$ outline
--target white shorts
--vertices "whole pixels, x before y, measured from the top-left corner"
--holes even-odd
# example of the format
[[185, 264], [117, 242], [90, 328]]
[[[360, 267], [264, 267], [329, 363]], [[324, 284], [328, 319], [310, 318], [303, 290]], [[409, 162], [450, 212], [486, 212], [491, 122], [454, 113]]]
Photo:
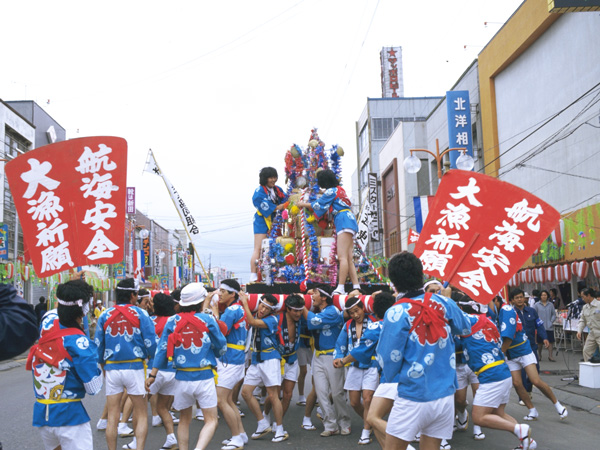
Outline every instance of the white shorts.
[[357, 391], [368, 390], [375, 391], [379, 384], [379, 373], [377, 367], [371, 367], [367, 369], [361, 369], [354, 366], [350, 366], [346, 375], [346, 381], [345, 379], [344, 389], [350, 391]]
[[284, 372], [283, 379], [295, 382], [297, 382], [299, 377], [299, 372], [300, 366], [298, 360], [295, 361], [295, 362], [291, 364], [287, 364], [287, 362], [284, 366]]
[[309, 365], [312, 363], [313, 352], [310, 348], [304, 347], [299, 347], [297, 351], [298, 355], [298, 361], [300, 366], [304, 366]]
[[277, 386], [281, 386], [282, 377], [281, 374], [281, 364], [279, 359], [270, 359], [257, 364], [258, 365], [252, 364], [248, 369], [244, 381], [244, 385], [258, 386], [262, 383], [266, 387]]
[[508, 404], [512, 387], [512, 376], [504, 380], [488, 383], [482, 383], [477, 390], [473, 401], [473, 405], [476, 406], [496, 408], [503, 404]]
[[537, 359], [534, 353], [533, 352], [529, 353], [529, 354], [512, 359], [505, 359], [511, 372], [515, 371], [519, 371], [529, 365], [533, 364], [537, 364]]
[[140, 395], [144, 396], [146, 394], [145, 385], [145, 375], [143, 369], [124, 369], [122, 370], [106, 370], [106, 395], [115, 395], [123, 392], [124, 388], [127, 389], [127, 395]]
[[456, 372], [458, 383], [458, 390], [465, 389], [472, 384], [476, 384], [480, 382], [477, 377], [467, 364], [459, 364], [456, 368]]
[[374, 394], [374, 397], [386, 398], [394, 401], [398, 393], [398, 383], [380, 383], [377, 388]]
[[89, 421], [82, 424], [70, 426], [52, 427], [48, 426], [40, 427], [41, 436], [45, 450], [54, 450], [59, 446], [64, 450], [84, 450], [93, 448], [93, 442], [91, 426]]
[[454, 416], [454, 394], [440, 399], [428, 402], [415, 402], [400, 397], [396, 397], [392, 410], [390, 413], [386, 430], [387, 433], [404, 441], [411, 442], [418, 433], [437, 439], [451, 439], [453, 434]]
[[189, 381], [177, 380], [177, 391], [175, 397], [174, 396], [173, 408], [180, 411], [193, 406], [197, 401], [201, 409], [217, 407], [217, 397], [215, 383], [213, 378], [209, 379], [203, 380]]
[[150, 388], [150, 394], [154, 395], [158, 394], [167, 395], [175, 395], [177, 388], [177, 383], [175, 379], [175, 372], [158, 371], [155, 380]]
[[348, 233], [352, 235], [353, 237], [356, 235], [356, 231], [352, 229], [346, 228], [343, 229], [337, 232], [336, 235], [339, 235], [343, 233]]
[[231, 390], [232, 390], [238, 382], [244, 378], [245, 370], [244, 364], [224, 364], [219, 360], [217, 360], [217, 371], [218, 375], [217, 386]]

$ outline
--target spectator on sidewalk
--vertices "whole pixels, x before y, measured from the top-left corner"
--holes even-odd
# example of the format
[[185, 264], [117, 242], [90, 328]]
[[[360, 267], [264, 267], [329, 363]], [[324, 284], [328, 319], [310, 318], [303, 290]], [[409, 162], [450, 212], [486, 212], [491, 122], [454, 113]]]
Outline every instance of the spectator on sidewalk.
[[[550, 295], [547, 290], [542, 290], [540, 296], [540, 302], [535, 303], [534, 308], [538, 315], [539, 319], [543, 321], [544, 328], [546, 332], [548, 342], [549, 360], [553, 362], [556, 360], [553, 357], [553, 343], [555, 342], [554, 331], [554, 322], [556, 319], [556, 311], [553, 303], [549, 301]], [[542, 344], [544, 343], [542, 336], [538, 334], [537, 336], [538, 350], [538, 361], [542, 359], [543, 348]]]
[[554, 306], [556, 310], [560, 310], [561, 308], [561, 300], [558, 296], [558, 290], [555, 288], [551, 288], [550, 291], [550, 300], [549, 300]]
[[39, 298], [39, 302], [34, 308], [38, 323], [39, 325], [41, 322], [41, 320], [44, 315], [47, 311], [47, 306], [46, 299], [43, 295]]
[[581, 340], [583, 331], [586, 326], [589, 328], [589, 333], [584, 345], [583, 352], [584, 361], [589, 361], [594, 353], [600, 346], [600, 301], [595, 298], [597, 294], [591, 289], [587, 288], [582, 290], [582, 298], [585, 303], [580, 315], [580, 320], [578, 326], [577, 338]]

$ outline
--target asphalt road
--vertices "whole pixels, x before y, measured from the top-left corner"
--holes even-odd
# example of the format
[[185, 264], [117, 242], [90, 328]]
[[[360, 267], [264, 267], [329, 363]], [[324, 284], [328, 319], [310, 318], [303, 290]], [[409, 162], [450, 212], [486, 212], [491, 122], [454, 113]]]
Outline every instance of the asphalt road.
[[[3, 450], [24, 449], [28, 450], [43, 449], [39, 437], [39, 431], [31, 426], [33, 398], [31, 376], [22, 366], [0, 372], [0, 441], [3, 445]], [[538, 449], [600, 449], [597, 439], [599, 422], [596, 414], [570, 407], [568, 420], [560, 421], [554, 407], [535, 389], [533, 399], [540, 413], [541, 419], [533, 423], [533, 436], [538, 443]], [[283, 424], [290, 436], [289, 440], [277, 444], [270, 442], [270, 436], [256, 441], [250, 441], [246, 448], [259, 450], [280, 448], [287, 449], [313, 449], [317, 448], [338, 449], [359, 448], [357, 444], [362, 426], [361, 420], [353, 413], [352, 434], [348, 436], [338, 436], [323, 438], [319, 436], [322, 426], [313, 412], [313, 422], [317, 427], [317, 431], [305, 431], [300, 428], [304, 407], [295, 406], [296, 396], [295, 396]], [[511, 449], [517, 446], [516, 438], [508, 433], [484, 429], [487, 439], [475, 442], [472, 438], [471, 425], [469, 431], [456, 433], [451, 443], [453, 449]], [[101, 413], [104, 402], [104, 393], [93, 397], [86, 397], [84, 404], [92, 419], [92, 424], [95, 449], [106, 449], [104, 433], [95, 430], [95, 425]], [[164, 428], [150, 428], [146, 448], [150, 450], [161, 448], [165, 438]], [[230, 436], [229, 430], [222, 419], [209, 449], [220, 450], [222, 440]], [[516, 395], [514, 391], [506, 411], [518, 419], [525, 415], [526, 409], [516, 403]], [[241, 409], [247, 414], [243, 421], [249, 435], [255, 430], [256, 421], [248, 412], [248, 408], [242, 403]], [[194, 420], [190, 435], [195, 439], [190, 439], [194, 444], [203, 422]], [[119, 447], [129, 442], [131, 438], [119, 438]], [[380, 448], [375, 441], [362, 449]]]

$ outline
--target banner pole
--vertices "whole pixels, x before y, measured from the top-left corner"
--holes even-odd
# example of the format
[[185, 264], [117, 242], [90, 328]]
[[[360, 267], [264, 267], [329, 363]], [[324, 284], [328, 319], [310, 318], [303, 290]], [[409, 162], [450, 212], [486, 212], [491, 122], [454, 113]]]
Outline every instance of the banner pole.
[[[194, 249], [194, 252], [198, 261], [199, 262], [204, 274], [210, 282], [210, 277], [203, 265], [193, 240], [188, 230], [183, 217], [181, 215], [180, 211], [172, 197], [170, 190], [164, 175], [158, 164], [154, 155], [151, 149], [149, 149], [149, 154], [151, 154], [153, 159], [156, 166], [159, 170], [159, 174], [164, 182], [166, 187], [169, 192], [169, 196], [174, 205], [177, 212], [182, 223], [186, 233]], [[194, 268], [192, 266], [192, 274]], [[149, 161], [147, 159], [146, 163]]]

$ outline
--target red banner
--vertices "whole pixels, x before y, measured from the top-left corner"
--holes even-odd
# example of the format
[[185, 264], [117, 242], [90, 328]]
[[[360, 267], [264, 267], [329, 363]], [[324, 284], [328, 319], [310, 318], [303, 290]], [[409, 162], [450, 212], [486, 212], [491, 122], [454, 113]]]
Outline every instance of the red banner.
[[437, 278], [446, 280], [482, 304], [487, 304], [504, 286], [556, 226], [560, 217], [556, 210], [530, 193], [510, 184], [482, 174], [458, 170], [452, 170], [443, 176], [432, 207], [414, 252], [422, 261], [425, 273]]
[[127, 154], [127, 145], [125, 139], [114, 137], [90, 137], [70, 140], [38, 148], [18, 157], [6, 164], [6, 174], [23, 230], [23, 233], [37, 276], [46, 277], [73, 267], [90, 264], [108, 264], [123, 261], [124, 245]]
[[414, 243], [415, 244], [418, 242], [420, 234], [411, 228], [410, 227], [409, 232], [407, 246]]

